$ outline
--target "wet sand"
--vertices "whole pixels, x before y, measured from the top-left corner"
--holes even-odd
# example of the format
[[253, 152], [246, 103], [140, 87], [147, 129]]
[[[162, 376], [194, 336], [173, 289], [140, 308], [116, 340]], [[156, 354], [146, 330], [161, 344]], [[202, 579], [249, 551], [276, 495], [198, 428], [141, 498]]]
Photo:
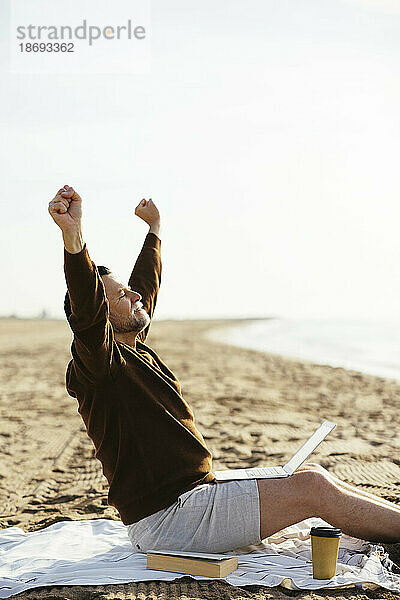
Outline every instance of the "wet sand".
[[[335, 421], [337, 427], [311, 457], [343, 480], [394, 502], [400, 504], [400, 383], [343, 369], [290, 360], [275, 355], [239, 348], [208, 340], [205, 332], [239, 323], [235, 321], [154, 321], [148, 342], [181, 380], [184, 396], [195, 412], [197, 426], [203, 434], [214, 456], [214, 468], [282, 464], [324, 418]], [[102, 474], [100, 463], [93, 457], [93, 447], [78, 413], [76, 401], [67, 394], [65, 387], [65, 370], [70, 357], [71, 332], [66, 321], [0, 319], [0, 529], [16, 525], [27, 531], [38, 530], [58, 521], [99, 518], [118, 519], [116, 510], [106, 505], [107, 483]], [[14, 598], [72, 599], [113, 598], [157, 599], [282, 598], [299, 595], [303, 600], [322, 598], [382, 598], [388, 600], [399, 596], [381, 589], [364, 593], [355, 589], [313, 592], [293, 592], [279, 588], [234, 588], [223, 582], [198, 582], [186, 577], [174, 583], [135, 583], [116, 586], [60, 586], [36, 589], [20, 594]], [[399, 562], [399, 548], [393, 545], [389, 548], [392, 558]]]

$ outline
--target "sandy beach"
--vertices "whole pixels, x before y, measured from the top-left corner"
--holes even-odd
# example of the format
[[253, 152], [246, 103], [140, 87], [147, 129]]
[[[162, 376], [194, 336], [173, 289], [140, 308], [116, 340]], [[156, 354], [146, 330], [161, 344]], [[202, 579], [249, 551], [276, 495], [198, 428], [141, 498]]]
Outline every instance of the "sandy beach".
[[[206, 331], [233, 325], [237, 321], [154, 321], [148, 343], [175, 373], [182, 384], [183, 394], [194, 410], [198, 427], [203, 434], [214, 456], [214, 468], [282, 464], [324, 418], [337, 422], [337, 427], [311, 458], [345, 481], [400, 504], [400, 382], [337, 368], [290, 360], [274, 355], [208, 341]], [[27, 531], [38, 530], [58, 521], [100, 518], [118, 519], [117, 512], [106, 504], [107, 482], [102, 474], [100, 463], [93, 457], [93, 447], [78, 413], [76, 401], [67, 394], [65, 387], [65, 370], [70, 357], [71, 332], [66, 321], [0, 319], [1, 388], [0, 411], [0, 529], [16, 525]], [[171, 583], [134, 583], [116, 586], [80, 586], [41, 588], [19, 594], [16, 598], [70, 599], [115, 598], [160, 599], [285, 598], [293, 596], [303, 598], [372, 598], [393, 599], [399, 596], [381, 589], [367, 592], [350, 589], [334, 592], [293, 592], [279, 588], [234, 588], [223, 582], [202, 583], [186, 577]], [[388, 547], [393, 560], [400, 562], [397, 546]]]

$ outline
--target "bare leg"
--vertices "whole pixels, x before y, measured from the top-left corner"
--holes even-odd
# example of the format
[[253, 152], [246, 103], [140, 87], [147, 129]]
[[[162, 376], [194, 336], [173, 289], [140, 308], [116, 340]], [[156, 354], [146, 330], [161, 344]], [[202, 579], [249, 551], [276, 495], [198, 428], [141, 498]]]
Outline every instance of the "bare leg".
[[332, 482], [326, 490], [327, 501], [322, 504], [321, 517], [334, 526], [341, 528], [344, 533], [356, 537], [375, 542], [386, 542], [393, 543], [400, 542], [400, 508], [393, 504], [386, 505], [376, 502], [376, 497], [370, 498], [348, 491]]
[[383, 505], [370, 498], [345, 489], [321, 472], [306, 469], [294, 473], [291, 477], [280, 479], [267, 479], [257, 480], [260, 500], [260, 533], [262, 540], [288, 526], [313, 516], [322, 518], [333, 526], [341, 528], [343, 532], [354, 537], [376, 542], [400, 542], [400, 509], [393, 504]]
[[320, 465], [313, 463], [306, 463], [298, 468], [296, 472], [307, 470], [315, 470], [319, 471], [327, 476], [337, 485], [348, 491], [358, 495], [363, 496], [380, 504], [391, 507], [391, 508], [395, 507], [400, 510], [400, 504], [399, 506], [385, 499], [373, 494], [366, 491], [341, 480], [335, 476], [330, 472]]

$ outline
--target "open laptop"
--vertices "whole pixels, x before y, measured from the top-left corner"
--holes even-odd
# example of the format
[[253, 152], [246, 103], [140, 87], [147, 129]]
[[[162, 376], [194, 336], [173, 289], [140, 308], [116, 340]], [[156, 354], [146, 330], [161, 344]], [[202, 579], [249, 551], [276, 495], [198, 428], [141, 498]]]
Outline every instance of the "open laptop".
[[305, 461], [316, 448], [334, 428], [336, 424], [329, 421], [324, 421], [314, 433], [309, 438], [284, 466], [268, 467], [262, 467], [242, 469], [234, 469], [218, 471], [214, 472], [217, 482], [221, 481], [251, 479], [277, 478], [288, 477], [292, 475], [298, 467], [302, 465]]

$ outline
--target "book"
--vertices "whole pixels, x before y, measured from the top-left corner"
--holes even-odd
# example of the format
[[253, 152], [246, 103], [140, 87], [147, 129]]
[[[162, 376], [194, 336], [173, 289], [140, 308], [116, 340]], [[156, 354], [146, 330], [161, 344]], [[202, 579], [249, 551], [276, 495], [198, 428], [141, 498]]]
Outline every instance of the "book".
[[151, 550], [147, 552], [147, 569], [163, 570], [188, 574], [204, 576], [214, 578], [223, 578], [238, 568], [238, 557], [219, 554], [198, 553], [174, 551], [164, 551], [160, 550], [154, 551]]

